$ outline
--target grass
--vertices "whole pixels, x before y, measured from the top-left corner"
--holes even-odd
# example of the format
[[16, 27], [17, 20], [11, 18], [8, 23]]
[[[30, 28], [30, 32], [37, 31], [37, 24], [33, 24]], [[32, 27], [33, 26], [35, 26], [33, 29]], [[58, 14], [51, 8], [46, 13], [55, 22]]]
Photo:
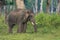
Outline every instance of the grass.
[[36, 32], [38, 33], [19, 33], [7, 34], [2, 33], [4, 34], [0, 34], [0, 40], [60, 40], [60, 33], [59, 32], [55, 33], [51, 34], [53, 33], [42, 33]]
[[58, 28], [50, 27], [51, 28], [47, 27], [38, 27], [38, 32], [36, 33], [33, 32], [33, 28], [30, 23], [29, 25], [28, 23], [27, 32], [25, 33], [16, 33], [18, 26], [17, 28], [17, 24], [13, 29], [13, 33], [11, 34], [8, 33], [8, 26], [9, 25], [5, 24], [4, 20], [4, 16], [1, 16], [0, 19], [0, 40], [60, 40], [60, 25]]

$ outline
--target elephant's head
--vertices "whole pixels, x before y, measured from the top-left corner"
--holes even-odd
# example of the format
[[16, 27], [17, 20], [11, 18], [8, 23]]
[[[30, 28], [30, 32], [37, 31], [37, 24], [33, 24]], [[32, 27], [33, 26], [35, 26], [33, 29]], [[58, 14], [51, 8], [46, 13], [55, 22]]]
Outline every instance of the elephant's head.
[[29, 21], [34, 18], [34, 15], [33, 11], [29, 10], [26, 10], [24, 11], [25, 15], [24, 19], [28, 19], [25, 21]]
[[26, 14], [25, 15], [27, 19], [26, 21], [30, 21], [34, 27], [34, 31], [37, 32], [37, 30], [36, 23], [34, 18], [34, 14], [32, 10], [25, 10]]

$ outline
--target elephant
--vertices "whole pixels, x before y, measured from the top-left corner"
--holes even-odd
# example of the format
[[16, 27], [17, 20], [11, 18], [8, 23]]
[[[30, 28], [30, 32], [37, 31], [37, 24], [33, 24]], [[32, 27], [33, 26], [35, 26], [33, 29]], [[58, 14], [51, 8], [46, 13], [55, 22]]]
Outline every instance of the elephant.
[[9, 33], [13, 33], [12, 32], [13, 27], [17, 24], [18, 26], [17, 33], [23, 33], [21, 32], [25, 33], [26, 31], [27, 26], [27, 22], [30, 21], [32, 24], [34, 28], [34, 32], [37, 32], [37, 28], [36, 23], [34, 18], [34, 14], [33, 11], [24, 9], [16, 9], [18, 10], [11, 11], [8, 16], [7, 20], [9, 28], [9, 30], [8, 28]]

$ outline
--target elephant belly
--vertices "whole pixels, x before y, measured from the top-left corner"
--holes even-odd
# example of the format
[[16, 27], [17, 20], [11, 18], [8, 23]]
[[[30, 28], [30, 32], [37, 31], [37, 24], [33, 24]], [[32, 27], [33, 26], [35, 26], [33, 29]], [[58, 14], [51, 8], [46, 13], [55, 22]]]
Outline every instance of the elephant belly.
[[16, 22], [16, 17], [14, 16], [9, 16], [8, 21], [9, 23], [16, 24], [17, 20]]

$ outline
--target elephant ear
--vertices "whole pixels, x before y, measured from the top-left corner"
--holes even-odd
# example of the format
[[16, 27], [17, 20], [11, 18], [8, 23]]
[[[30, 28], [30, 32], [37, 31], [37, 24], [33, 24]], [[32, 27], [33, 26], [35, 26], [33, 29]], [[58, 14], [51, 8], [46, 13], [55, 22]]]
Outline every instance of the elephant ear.
[[33, 15], [33, 12], [30, 10], [26, 10], [24, 11], [25, 15], [25, 19], [26, 19], [31, 15]]
[[26, 18], [28, 18], [29, 14], [29, 10], [28, 12], [27, 10], [25, 16], [26, 14]]
[[27, 19], [29, 15], [29, 13], [26, 9], [24, 12], [24, 19]]

